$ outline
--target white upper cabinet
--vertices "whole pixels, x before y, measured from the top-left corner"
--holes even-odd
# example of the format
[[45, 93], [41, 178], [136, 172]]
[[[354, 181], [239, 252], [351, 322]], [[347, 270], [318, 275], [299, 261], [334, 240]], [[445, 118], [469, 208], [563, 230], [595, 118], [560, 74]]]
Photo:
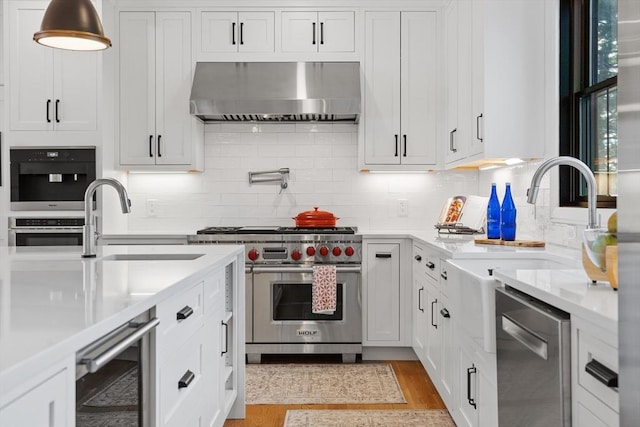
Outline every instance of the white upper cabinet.
[[166, 12], [122, 11], [119, 15], [119, 167], [151, 166], [167, 169], [191, 170], [201, 168], [198, 148], [203, 139], [203, 127], [189, 114], [189, 98], [192, 79], [191, 28], [191, 12]]
[[478, 165], [498, 159], [517, 158], [544, 158], [545, 118], [548, 102], [547, 90], [548, 63], [545, 59], [545, 45], [548, 39], [545, 35], [547, 2], [538, 2], [526, 0], [501, 1], [491, 0], [477, 0], [471, 1], [451, 0], [445, 9], [445, 62], [447, 81], [447, 116], [446, 120], [448, 136], [445, 151], [446, 166]]
[[37, 44], [33, 40], [33, 34], [39, 30], [44, 12], [48, 5], [48, 1], [22, 1], [9, 3], [10, 95], [10, 104], [9, 131], [96, 131], [98, 112], [98, 79], [99, 57], [97, 52], [77, 52], [54, 49]]
[[438, 75], [437, 43], [438, 39], [437, 13], [433, 11], [416, 12], [365, 12], [364, 107], [363, 169], [422, 170], [437, 167], [437, 140], [438, 106], [437, 97]]
[[355, 17], [353, 11], [323, 12], [295, 11], [283, 11], [281, 15], [282, 25], [281, 52], [354, 52], [355, 42], [355, 34], [354, 29]]
[[201, 34], [200, 49], [201, 54], [242, 52], [249, 53], [274, 52], [274, 12], [269, 11], [263, 12], [250, 12], [200, 11]]

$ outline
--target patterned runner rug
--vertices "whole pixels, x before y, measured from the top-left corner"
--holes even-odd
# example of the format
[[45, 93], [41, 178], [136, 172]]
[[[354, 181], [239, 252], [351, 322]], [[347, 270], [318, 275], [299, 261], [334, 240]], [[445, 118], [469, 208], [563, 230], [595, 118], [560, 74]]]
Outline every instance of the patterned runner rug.
[[287, 410], [284, 427], [351, 427], [355, 426], [362, 427], [456, 427], [447, 410]]
[[383, 363], [364, 363], [360, 364], [252, 364], [246, 365], [246, 404], [333, 404], [406, 403], [394, 372], [390, 365]]

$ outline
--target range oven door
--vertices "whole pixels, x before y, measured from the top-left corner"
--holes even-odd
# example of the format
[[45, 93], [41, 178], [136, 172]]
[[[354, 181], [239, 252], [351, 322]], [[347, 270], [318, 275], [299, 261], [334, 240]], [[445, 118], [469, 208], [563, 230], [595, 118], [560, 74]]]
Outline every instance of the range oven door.
[[320, 343], [362, 343], [361, 274], [359, 266], [337, 267], [337, 298], [336, 311], [332, 314], [312, 314], [312, 267], [289, 267], [253, 267], [253, 343], [297, 343], [301, 344]]

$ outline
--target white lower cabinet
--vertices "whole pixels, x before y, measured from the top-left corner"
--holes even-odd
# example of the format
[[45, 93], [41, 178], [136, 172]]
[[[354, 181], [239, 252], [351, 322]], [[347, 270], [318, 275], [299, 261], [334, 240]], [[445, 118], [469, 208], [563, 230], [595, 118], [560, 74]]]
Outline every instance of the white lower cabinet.
[[7, 403], [0, 402], [0, 418], [0, 425], [15, 427], [28, 427], [39, 426], [60, 427], [70, 425], [74, 425], [75, 421], [72, 410], [73, 406], [73, 393], [75, 393], [74, 372], [70, 365], [54, 372], [47, 372], [44, 378], [38, 383], [22, 393], [13, 400]]
[[375, 239], [363, 241], [363, 346], [409, 346], [411, 342], [411, 312], [403, 308], [410, 306], [411, 291], [409, 285], [404, 285], [409, 276], [404, 273], [410, 267], [403, 264], [403, 254], [410, 251], [407, 241], [395, 239]]
[[603, 330], [596, 325], [573, 315], [572, 324], [572, 424], [577, 427], [590, 426], [606, 426], [611, 427], [619, 425], [618, 367], [618, 348], [617, 337]]
[[427, 318], [427, 313], [425, 308], [426, 302], [427, 277], [424, 271], [425, 252], [423, 247], [413, 244], [413, 257], [414, 261], [413, 268], [413, 285], [412, 312], [412, 347], [416, 355], [424, 366], [426, 362], [427, 328], [428, 323]]

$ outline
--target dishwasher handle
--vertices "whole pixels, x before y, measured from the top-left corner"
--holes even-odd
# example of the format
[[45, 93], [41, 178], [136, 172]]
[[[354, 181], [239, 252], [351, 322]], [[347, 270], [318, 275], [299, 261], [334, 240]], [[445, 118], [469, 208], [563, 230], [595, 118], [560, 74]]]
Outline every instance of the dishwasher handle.
[[502, 316], [502, 330], [506, 333], [511, 336], [544, 360], [548, 360], [548, 345], [547, 341], [537, 335], [523, 325], [519, 323], [509, 316], [503, 313]]
[[112, 346], [104, 352], [93, 358], [82, 358], [79, 363], [86, 366], [88, 372], [92, 373], [96, 372], [122, 352], [125, 349], [156, 327], [161, 322], [156, 317], [141, 326], [133, 333]]

